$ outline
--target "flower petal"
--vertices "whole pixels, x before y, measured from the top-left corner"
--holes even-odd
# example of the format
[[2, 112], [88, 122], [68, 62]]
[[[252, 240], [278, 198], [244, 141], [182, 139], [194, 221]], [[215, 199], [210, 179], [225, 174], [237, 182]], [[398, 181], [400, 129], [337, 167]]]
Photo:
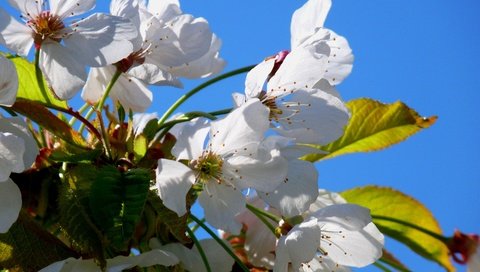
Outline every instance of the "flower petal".
[[161, 1], [148, 1], [148, 11], [160, 19], [165, 22], [168, 21], [181, 14], [182, 12], [180, 9], [180, 5], [178, 0], [163, 0]]
[[0, 132], [0, 182], [7, 181], [11, 173], [11, 172], [18, 173], [22, 172], [25, 168], [23, 160], [23, 154], [25, 151], [25, 147], [23, 139], [13, 134], [9, 133]]
[[3, 20], [0, 20], [0, 44], [4, 45], [18, 54], [23, 56], [27, 56], [32, 46], [34, 41], [32, 36], [33, 34], [32, 30], [24, 24], [17, 21], [12, 17], [3, 9], [0, 6], [0, 17]]
[[95, 7], [95, 0], [49, 0], [50, 9], [51, 13], [56, 15], [62, 18], [65, 18], [79, 15], [91, 10]]
[[273, 192], [265, 193], [259, 192], [259, 196], [263, 199], [270, 205], [274, 207], [280, 211], [281, 215], [287, 218], [299, 215], [308, 209], [311, 203], [313, 203], [318, 196], [317, 185], [318, 174], [313, 164], [302, 160], [291, 160], [288, 164], [288, 173], [285, 182], [281, 183]]
[[303, 41], [307, 39], [314, 34], [317, 29], [323, 27], [326, 18], [331, 6], [331, 0], [310, 0], [300, 8], [295, 11], [292, 17], [291, 24], [291, 48], [293, 49], [299, 46]]
[[350, 115], [348, 110], [343, 101], [320, 90], [316, 89], [300, 89], [287, 98], [289, 100], [277, 106], [282, 110], [279, 120], [281, 127], [277, 132], [286, 137], [295, 138], [297, 142], [325, 145], [339, 138], [344, 132], [344, 128], [349, 121]]
[[19, 11], [23, 13], [21, 14], [25, 16], [28, 18], [34, 17], [39, 14], [42, 10], [43, 0], [36, 1], [28, 0], [8, 0], [9, 4], [13, 7], [17, 9]]
[[175, 77], [171, 74], [161, 69], [156, 65], [148, 63], [144, 63], [144, 64], [133, 67], [127, 71], [129, 75], [139, 79], [146, 83], [150, 84], [161, 85], [165, 85], [177, 87], [182, 87], [181, 82]]
[[[17, 117], [3, 118], [0, 115], [0, 132], [8, 132], [13, 134], [23, 139], [24, 144], [25, 148], [25, 151], [23, 155], [24, 169], [29, 169], [33, 162], [34, 162], [39, 151], [35, 140], [29, 130], [26, 123], [21, 117]], [[18, 149], [17, 152], [21, 152]]]
[[317, 218], [320, 224], [332, 224], [348, 230], [355, 231], [361, 230], [368, 224], [372, 222], [369, 209], [353, 204], [334, 204], [321, 209], [311, 214], [311, 216]]
[[17, 219], [22, 206], [22, 199], [20, 190], [16, 184], [10, 179], [6, 179], [8, 180], [0, 183], [0, 233], [6, 233], [12, 225]]
[[280, 154], [279, 150], [274, 149], [270, 150], [260, 150], [260, 152], [255, 159], [248, 156], [233, 156], [225, 160], [222, 169], [223, 174], [226, 180], [231, 182], [235, 187], [243, 189], [248, 188], [252, 188], [262, 192], [273, 192], [287, 176], [288, 163]]
[[136, 38], [138, 33], [133, 24], [128, 19], [99, 13], [95, 13], [84, 19], [75, 23], [73, 27], [73, 32], [63, 40], [66, 47], [70, 48], [75, 58], [83, 63], [93, 67], [99, 67], [114, 63], [128, 56], [133, 50], [133, 44], [129, 41]]
[[153, 98], [152, 92], [148, 89], [147, 84], [140, 80], [127, 74], [123, 73], [118, 79], [111, 91], [110, 97], [113, 101], [118, 102], [127, 110], [131, 110], [134, 112], [144, 112], [151, 105]]
[[12, 106], [16, 99], [17, 92], [18, 88], [18, 76], [15, 67], [12, 62], [8, 59], [1, 55], [0, 56], [0, 105], [5, 106]]
[[[293, 227], [283, 239], [281, 238], [278, 242], [276, 252], [277, 256], [275, 262], [279, 261], [281, 257], [278, 253], [286, 250], [288, 257], [291, 261], [292, 267], [295, 271], [299, 269], [303, 263], [311, 261], [315, 255], [320, 242], [320, 229], [315, 218], [311, 218], [311, 219]], [[276, 262], [275, 267], [277, 267]]]
[[160, 159], [158, 162], [158, 166], [156, 170], [156, 186], [159, 196], [162, 200], [164, 205], [171, 210], [175, 212], [180, 216], [184, 215], [186, 212], [186, 197], [187, 193], [195, 181], [195, 176], [193, 171], [189, 168], [181, 163], [175, 161], [164, 159]]
[[234, 188], [222, 184], [218, 184], [214, 181], [210, 181], [205, 184], [203, 190], [198, 199], [201, 206], [203, 207], [206, 221], [213, 226], [222, 230], [235, 234], [239, 234], [241, 229], [241, 224], [235, 219], [235, 215], [245, 209], [246, 205], [246, 200], [242, 193]]
[[252, 98], [258, 97], [264, 86], [269, 74], [272, 72], [275, 62], [275, 58], [270, 59], [266, 60], [257, 65], [251, 70], [247, 74], [245, 82], [245, 93], [247, 97]]
[[60, 99], [65, 100], [71, 99], [80, 89], [84, 84], [87, 77], [84, 65], [78, 62], [79, 58], [76, 57], [69, 48], [64, 47], [56, 42], [45, 41], [42, 45], [40, 53], [40, 67], [50, 87], [53, 91]]
[[268, 83], [267, 95], [271, 97], [278, 97], [289, 94], [294, 91], [301, 88], [307, 89], [312, 87], [322, 78], [325, 73], [330, 52], [330, 48], [325, 43], [310, 45], [292, 50], [286, 57], [278, 70]]
[[225, 154], [242, 152], [246, 154], [257, 151], [255, 150], [243, 150], [247, 146], [258, 145], [263, 138], [265, 133], [268, 129], [269, 125], [269, 119], [268, 121], [269, 112], [268, 108], [263, 105], [258, 99], [251, 99], [240, 107], [234, 110], [223, 119], [212, 122], [210, 133], [210, 146], [212, 151], [217, 154]]
[[179, 131], [177, 135], [174, 135], [177, 140], [172, 150], [172, 154], [179, 160], [185, 159], [192, 160], [199, 158], [202, 154], [204, 148], [206, 137], [209, 131], [210, 126], [207, 118], [196, 118], [188, 122], [183, 123], [176, 125]]
[[322, 239], [320, 246], [328, 255], [333, 261], [341, 265], [356, 267], [363, 267], [373, 263], [381, 257], [384, 240], [383, 236], [373, 223], [369, 223], [365, 228], [358, 231], [351, 231], [328, 224], [322, 227], [322, 234], [330, 236], [328, 239]]
[[153, 250], [145, 252], [141, 254], [132, 256], [118, 256], [111, 259], [107, 260], [107, 272], [120, 272], [132, 268], [136, 266], [143, 267], [149, 267], [154, 265], [171, 266], [176, 264], [180, 261], [175, 255], [169, 252], [158, 249], [153, 249]]

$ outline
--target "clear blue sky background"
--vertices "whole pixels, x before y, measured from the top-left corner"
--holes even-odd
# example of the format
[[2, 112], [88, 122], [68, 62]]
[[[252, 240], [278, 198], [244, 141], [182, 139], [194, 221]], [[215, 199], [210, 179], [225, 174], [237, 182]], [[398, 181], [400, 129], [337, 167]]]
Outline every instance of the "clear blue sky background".
[[[349, 155], [319, 163], [317, 167], [320, 173], [319, 186], [330, 190], [340, 191], [357, 186], [372, 184], [393, 187], [412, 196], [426, 205], [436, 216], [446, 234], [450, 235], [456, 227], [465, 232], [480, 232], [480, 213], [478, 209], [480, 174], [480, 110], [478, 106], [480, 85], [480, 3], [476, 0], [447, 1], [443, 0], [335, 0], [325, 25], [348, 39], [355, 55], [353, 74], [338, 87], [345, 100], [368, 96], [387, 103], [401, 100], [425, 116], [438, 115], [439, 119], [434, 126], [389, 149], [374, 153]], [[181, 2], [184, 12], [204, 17], [209, 21], [212, 29], [223, 41], [222, 56], [228, 63], [226, 71], [257, 63], [266, 57], [289, 47], [290, 36], [289, 29], [291, 14], [306, 1], [247, 0], [237, 1], [216, 0], [200, 1], [186, 0]], [[232, 106], [230, 95], [233, 91], [243, 92], [244, 74], [211, 87], [195, 97], [180, 110], [184, 111], [197, 110], [211, 111]], [[414, 271], [441, 271], [440, 266], [424, 261], [393, 241], [388, 240], [386, 247], [392, 251]], [[162, 112], [185, 91], [169, 88], [155, 88], [154, 103], [150, 111]], [[107, 1], [97, 1], [101, 10], [106, 10]], [[185, 82], [186, 90], [196, 85], [197, 82]]]

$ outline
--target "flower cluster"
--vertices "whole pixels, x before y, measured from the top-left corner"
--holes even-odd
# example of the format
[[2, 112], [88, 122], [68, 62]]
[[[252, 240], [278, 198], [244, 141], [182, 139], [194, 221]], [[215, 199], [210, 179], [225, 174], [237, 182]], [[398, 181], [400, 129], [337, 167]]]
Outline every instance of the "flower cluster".
[[[335, 87], [348, 76], [352, 69], [353, 57], [348, 40], [323, 26], [331, 5], [331, 0], [309, 0], [293, 14], [291, 25], [291, 48], [266, 58], [256, 66], [232, 74], [247, 71], [244, 94], [233, 93], [233, 106], [229, 111], [187, 113], [171, 116], [179, 105], [201, 88], [196, 89], [184, 96], [159, 118], [154, 114], [144, 113], [154, 100], [149, 85], [182, 87], [181, 78], [203, 78], [219, 73], [226, 64], [219, 54], [221, 41], [210, 29], [207, 20], [183, 13], [177, 1], [111, 0], [110, 14], [94, 13], [95, 0], [9, 0], [10, 4], [21, 13], [19, 22], [0, 7], [0, 44], [19, 55], [27, 58], [32, 47], [35, 51], [34, 69], [35, 87], [41, 94], [36, 96], [23, 91], [14, 62], [20, 57], [0, 55], [0, 106], [13, 117], [0, 117], [0, 232], [6, 234], [19, 228], [32, 229], [48, 238], [34, 243], [51, 242], [58, 254], [38, 261], [26, 270], [54, 271], [120, 271], [137, 267], [161, 266], [192, 271], [231, 271], [234, 264], [245, 271], [349, 271], [349, 267], [364, 267], [376, 262], [382, 255], [384, 237], [373, 223], [369, 209], [349, 203], [337, 194], [318, 189], [318, 173], [313, 163], [300, 159], [306, 155], [324, 151], [311, 147], [329, 144], [343, 135], [351, 114]], [[192, 223], [209, 231], [204, 221], [222, 233], [223, 240], [210, 230], [213, 239], [197, 240]], [[64, 105], [80, 91], [86, 106], [77, 111]], [[197, 203], [203, 208], [204, 222], [194, 215], [191, 207]], [[112, 108], [106, 105], [107, 97], [111, 99]], [[74, 126], [76, 121], [83, 122], [79, 129]], [[68, 123], [64, 114], [73, 116]], [[38, 178], [40, 184], [30, 184]]]

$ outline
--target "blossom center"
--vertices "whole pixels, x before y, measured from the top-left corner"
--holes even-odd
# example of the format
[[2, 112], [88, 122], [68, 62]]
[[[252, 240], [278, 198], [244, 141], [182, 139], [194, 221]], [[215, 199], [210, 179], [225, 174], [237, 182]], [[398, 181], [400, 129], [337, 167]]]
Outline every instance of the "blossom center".
[[61, 32], [65, 27], [61, 18], [58, 16], [52, 14], [48, 11], [43, 11], [36, 17], [28, 21], [27, 24], [34, 32], [34, 41], [35, 45], [41, 45], [42, 42], [47, 39], [51, 39], [55, 41], [60, 42], [62, 36]]
[[205, 183], [212, 179], [220, 183], [222, 182], [222, 171], [223, 161], [221, 157], [217, 155], [212, 152], [208, 151], [207, 153], [203, 155], [197, 160], [195, 160], [190, 163], [193, 169], [198, 170], [198, 180], [203, 183]]
[[259, 98], [265, 106], [269, 108], [270, 109], [269, 118], [270, 121], [278, 121], [283, 113], [283, 112], [278, 106], [276, 102], [275, 97], [271, 97], [266, 94], [263, 90], [260, 94]]
[[117, 63], [117, 66], [119, 70], [125, 73], [133, 66], [136, 64], [143, 64], [145, 60], [145, 58], [148, 52], [148, 48], [146, 49], [141, 49], [132, 53], [127, 57], [123, 59]]

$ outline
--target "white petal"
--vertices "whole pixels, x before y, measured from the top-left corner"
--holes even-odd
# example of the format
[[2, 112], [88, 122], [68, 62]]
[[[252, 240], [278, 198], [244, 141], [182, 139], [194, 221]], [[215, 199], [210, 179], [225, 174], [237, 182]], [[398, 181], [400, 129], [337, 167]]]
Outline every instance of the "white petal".
[[128, 112], [129, 109], [135, 112], [144, 112], [151, 105], [153, 98], [152, 92], [148, 89], [147, 84], [140, 80], [127, 74], [122, 73], [113, 87], [110, 96], [111, 99], [116, 102], [118, 101]]
[[71, 258], [56, 262], [40, 270], [40, 272], [100, 272], [101, 270], [99, 266], [95, 263], [93, 259], [84, 260], [80, 259], [76, 259], [71, 257]]
[[131, 256], [118, 256], [112, 259], [107, 260], [107, 272], [120, 272], [132, 268], [136, 266], [143, 267], [149, 267], [155, 265], [171, 266], [176, 264], [180, 261], [175, 255], [169, 252], [157, 249], [153, 249], [153, 250], [145, 252], [139, 255]]
[[199, 58], [191, 61], [179, 67], [174, 67], [168, 70], [173, 74], [180, 77], [190, 78], [191, 79], [208, 77], [209, 76], [220, 73], [223, 69], [227, 63], [223, 59], [219, 57], [219, 52], [221, 45], [221, 41], [214, 33], [212, 36], [212, 43], [208, 52]]
[[18, 88], [18, 76], [14, 64], [8, 59], [1, 55], [0, 56], [0, 105], [5, 106], [12, 106], [16, 99], [17, 92]]
[[280, 154], [279, 150], [261, 150], [256, 159], [246, 156], [233, 156], [225, 160], [222, 169], [223, 174], [226, 180], [230, 180], [237, 188], [253, 188], [262, 192], [270, 192], [279, 186], [282, 181], [284, 181], [287, 176], [288, 163]]
[[94, 105], [100, 100], [103, 95], [105, 91], [106, 87], [112, 78], [114, 72], [116, 68], [113, 66], [105, 66], [107, 67], [95, 68], [91, 68], [89, 71], [88, 77], [84, 86], [82, 92], [81, 96], [83, 100], [92, 105]]
[[264, 88], [263, 88], [268, 76], [272, 71], [275, 63], [275, 59], [271, 57], [271, 59], [264, 61], [257, 65], [251, 70], [247, 73], [245, 84], [245, 93], [247, 97], [252, 98], [257, 97]]
[[25, 151], [25, 145], [23, 139], [15, 135], [8, 133], [0, 132], [0, 182], [7, 181], [11, 173], [11, 172], [18, 173], [22, 172], [25, 168], [23, 160], [23, 154]]
[[210, 125], [209, 127], [208, 119], [204, 118], [196, 118], [188, 122], [183, 123], [176, 125], [178, 127], [179, 131], [178, 135], [174, 135], [177, 140], [172, 150], [172, 153], [176, 158], [178, 160], [186, 159], [191, 160], [198, 159], [202, 154], [204, 148], [206, 137], [209, 131]]
[[[320, 229], [316, 221], [313, 217], [312, 219], [295, 226], [292, 230], [290, 230], [284, 239], [280, 239], [278, 243], [276, 252], [277, 254], [276, 262], [280, 260], [279, 252], [286, 250], [288, 252], [288, 256], [291, 261], [294, 270], [298, 270], [301, 266], [301, 264], [311, 261], [315, 255], [320, 242]], [[275, 267], [277, 267], [276, 263]]]
[[19, 11], [25, 16], [25, 15], [29, 14], [32, 16], [27, 16], [27, 18], [30, 17], [34, 17], [39, 14], [42, 10], [43, 0], [36, 1], [28, 0], [8, 0], [9, 4], [15, 8]]
[[161, 69], [157, 66], [153, 64], [148, 63], [144, 63], [144, 64], [133, 67], [129, 69], [128, 74], [141, 80], [148, 84], [163, 85], [167, 85], [177, 87], [182, 87], [181, 82], [175, 77], [171, 74]]
[[313, 35], [315, 31], [319, 28], [323, 27], [326, 18], [328, 13], [331, 6], [331, 0], [310, 0], [300, 8], [295, 11], [292, 17], [291, 24], [291, 48], [293, 49], [297, 47], [306, 39]]
[[[29, 169], [33, 162], [34, 162], [39, 151], [36, 142], [30, 132], [24, 120], [20, 117], [16, 117], [4, 118], [0, 117], [0, 132], [8, 132], [13, 134], [23, 139], [24, 144], [25, 148], [25, 151], [23, 155], [24, 169]], [[16, 152], [20, 152], [19, 150]]]
[[165, 251], [170, 252], [177, 256], [180, 262], [185, 269], [189, 271], [197, 271], [202, 272], [206, 271], [200, 255], [199, 253], [188, 248], [179, 243], [171, 243], [164, 245], [160, 244], [157, 239], [152, 238], [149, 244], [151, 248], [157, 248]]
[[59, 43], [46, 41], [42, 45], [40, 53], [40, 67], [50, 87], [59, 99], [66, 100], [71, 99], [80, 89], [83, 85], [87, 76], [84, 65], [78, 62], [78, 58], [75, 58], [71, 50], [60, 45]]
[[136, 135], [142, 133], [146, 126], [149, 121], [156, 118], [158, 119], [158, 114], [155, 112], [151, 113], [142, 113], [134, 114], [133, 119], [133, 127]]
[[239, 190], [222, 184], [218, 184], [214, 181], [210, 181], [204, 185], [204, 189], [198, 198], [201, 206], [203, 207], [206, 221], [213, 226], [222, 230], [235, 234], [239, 234], [241, 229], [241, 224], [235, 219], [235, 215], [245, 209], [246, 203], [245, 198]]
[[234, 110], [223, 119], [211, 123], [210, 140], [211, 149], [217, 154], [224, 154], [241, 152], [248, 154], [251, 152], [255, 152], [255, 150], [243, 150], [245, 146], [252, 145], [258, 145], [263, 138], [265, 133], [268, 129], [269, 125], [269, 119], [268, 121], [269, 112], [268, 108], [263, 105], [258, 99], [251, 99], [240, 107]]
[[235, 108], [239, 107], [244, 104], [245, 104], [246, 100], [246, 96], [242, 94], [238, 93], [234, 92], [236, 93], [232, 93], [232, 97], [234, 106]]
[[302, 272], [316, 272], [320, 271], [339, 272], [350, 272], [351, 270], [347, 267], [340, 265], [335, 262], [330, 258], [327, 256], [323, 256], [319, 255], [321, 256], [317, 256], [309, 262], [305, 264], [303, 264], [300, 270]]
[[276, 97], [288, 94], [297, 89], [302, 88], [312, 88], [323, 76], [326, 70], [328, 58], [331, 49], [324, 43], [322, 44], [311, 45], [298, 48], [289, 53], [278, 70], [268, 83], [268, 89], [267, 91], [269, 96]]
[[12, 180], [8, 179], [6, 180], [8, 181], [0, 182], [0, 233], [6, 233], [12, 225], [17, 219], [22, 205], [22, 201], [20, 189], [18, 187]]
[[322, 227], [322, 234], [330, 237], [327, 239], [322, 239], [320, 246], [328, 255], [333, 261], [341, 265], [356, 267], [363, 267], [373, 263], [381, 257], [384, 240], [383, 236], [373, 223], [369, 223], [365, 228], [358, 231], [350, 231], [346, 229], [329, 224]]
[[315, 201], [315, 202], [310, 205], [309, 210], [310, 213], [315, 212], [320, 209], [334, 204], [343, 204], [347, 203], [345, 199], [338, 194], [333, 192], [330, 192], [324, 189], [319, 189], [318, 192], [318, 197]]
[[325, 72], [324, 78], [328, 80], [330, 84], [335, 85], [341, 83], [351, 72], [353, 66], [353, 62], [354, 58], [350, 47], [347, 40], [343, 37], [338, 35], [332, 31], [331, 31], [330, 39], [327, 43], [330, 47], [331, 50], [327, 67], [327, 72]]
[[[246, 211], [239, 213], [236, 217], [239, 222], [246, 226], [245, 241], [245, 250], [247, 251], [248, 259], [253, 265], [261, 267], [272, 268], [274, 264], [275, 257], [274, 253], [276, 244], [276, 236], [266, 226], [261, 220], [250, 211], [246, 209]], [[266, 205], [264, 201], [257, 197], [247, 199], [248, 203], [260, 209], [266, 209]], [[268, 207], [267, 211], [278, 216], [280, 214], [274, 209]]]
[[186, 212], [186, 197], [187, 193], [195, 181], [195, 176], [193, 171], [189, 168], [181, 163], [172, 160], [160, 159], [158, 162], [158, 166], [156, 170], [156, 186], [159, 196], [162, 200], [164, 205], [171, 210], [175, 212], [180, 216], [184, 215]]
[[[228, 272], [232, 271], [232, 267], [235, 261], [214, 239], [204, 239], [200, 241], [201, 248], [203, 248], [209, 261], [210, 267], [216, 271], [221, 272]], [[198, 252], [198, 248], [194, 246], [193, 250]], [[230, 244], [226, 241], [223, 241], [228, 245]], [[203, 262], [202, 265], [203, 267]]]
[[3, 9], [0, 6], [0, 17], [3, 20], [0, 20], [0, 44], [4, 44], [4, 45], [18, 54], [23, 56], [27, 56], [34, 42], [33, 37], [33, 33], [31, 29], [25, 25], [17, 21], [12, 17]]
[[311, 203], [313, 203], [318, 196], [317, 185], [318, 174], [313, 164], [306, 161], [298, 160], [293, 160], [288, 162], [288, 170], [287, 179], [276, 188], [273, 192], [267, 193], [259, 193], [260, 196], [270, 205], [278, 209], [283, 216], [288, 218], [297, 215], [299, 215], [308, 209]]
[[63, 18], [79, 15], [84, 13], [94, 8], [95, 6], [95, 0], [49, 0], [50, 8], [51, 13]]
[[99, 67], [114, 63], [128, 56], [133, 50], [133, 46], [130, 40], [135, 39], [138, 33], [133, 24], [128, 19], [99, 13], [96, 13], [84, 19], [75, 23], [72, 27], [76, 30], [64, 39], [65, 46], [71, 49], [77, 59], [90, 66], [95, 67]]
[[184, 63], [188, 63], [201, 57], [209, 51], [211, 44], [213, 35], [210, 29], [207, 21], [203, 18], [195, 18], [189, 14], [185, 14], [175, 18], [175, 19], [169, 22], [171, 29], [177, 34], [178, 40], [178, 45], [181, 49], [182, 55], [177, 57]]
[[288, 101], [278, 105], [282, 112], [279, 122], [281, 126], [279, 133], [284, 136], [294, 138], [300, 143], [308, 143], [324, 145], [329, 143], [340, 137], [344, 132], [344, 128], [348, 122], [350, 117], [348, 109], [342, 101], [336, 97], [330, 95], [320, 90], [313, 89], [307, 90], [296, 90], [294, 94], [288, 97]]
[[148, 1], [148, 11], [150, 12], [163, 21], [168, 21], [181, 14], [180, 5], [178, 0], [163, 0], [161, 1]]
[[310, 215], [318, 219], [319, 223], [324, 224], [329, 224], [336, 225], [343, 228], [348, 230], [357, 231], [362, 229], [368, 224], [372, 221], [370, 214], [370, 210], [361, 206], [353, 204], [334, 204], [321, 209]]

